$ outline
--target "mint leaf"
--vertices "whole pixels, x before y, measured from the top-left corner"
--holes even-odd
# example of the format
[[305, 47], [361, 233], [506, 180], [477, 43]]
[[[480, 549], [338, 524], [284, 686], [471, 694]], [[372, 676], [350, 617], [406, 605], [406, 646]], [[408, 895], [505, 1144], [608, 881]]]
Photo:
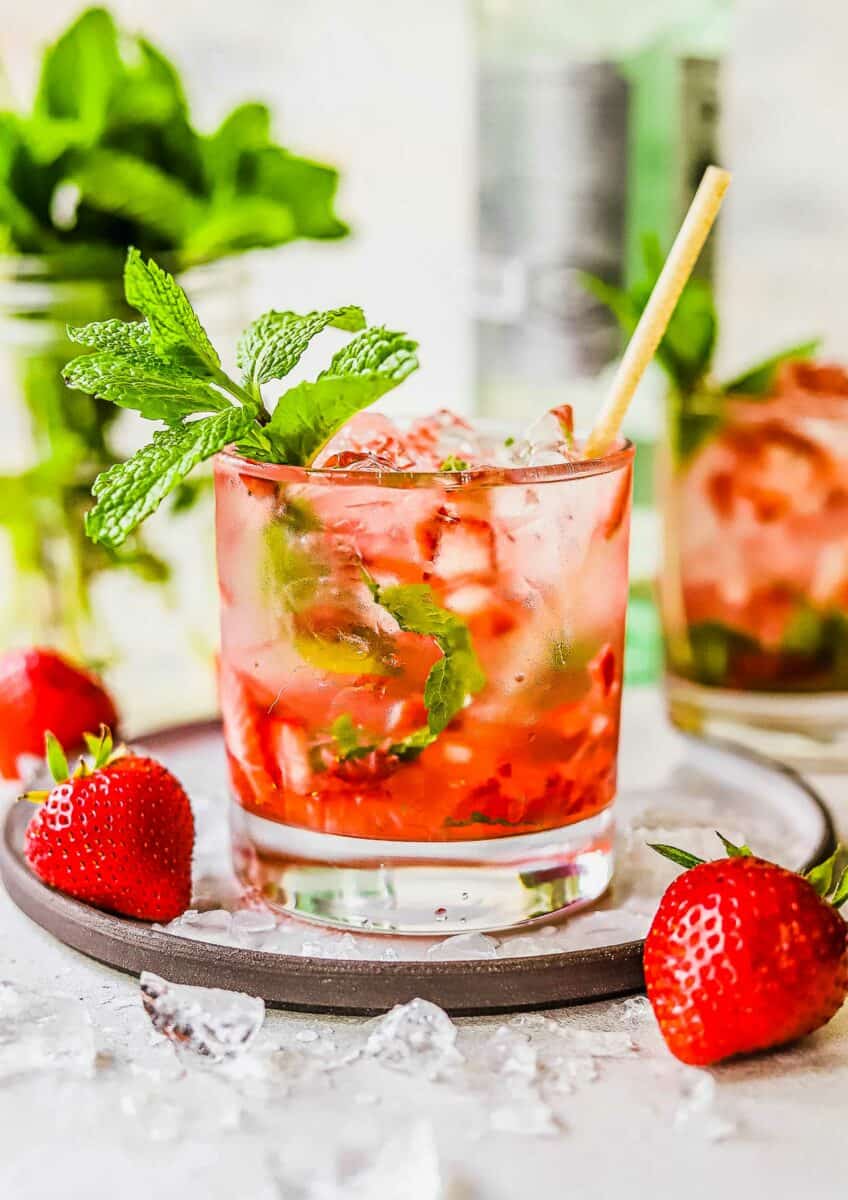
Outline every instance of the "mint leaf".
[[202, 217], [203, 211], [201, 204], [183, 184], [155, 166], [137, 157], [107, 149], [89, 151], [66, 177], [79, 188], [82, 201], [100, 212], [132, 220], [150, 234], [158, 235], [176, 244], [187, 241]]
[[257, 196], [236, 196], [208, 209], [186, 234], [183, 243], [183, 258], [190, 263], [208, 261], [237, 250], [279, 245], [296, 237], [298, 232], [294, 217], [289, 209], [269, 198]]
[[152, 344], [148, 325], [145, 321], [131, 322], [112, 319], [76, 327], [68, 327], [66, 331], [70, 342], [106, 351], [127, 352], [143, 349], [150, 349]]
[[73, 360], [64, 367], [62, 375], [68, 386], [111, 401], [124, 408], [137, 410], [143, 417], [152, 420], [164, 420], [171, 424], [179, 423], [184, 417], [196, 413], [210, 413], [230, 407], [230, 402], [210, 385], [160, 359], [149, 350], [136, 349], [124, 352], [108, 351], [84, 355]]
[[457, 457], [453, 455], [449, 455], [440, 465], [439, 470], [443, 472], [465, 471], [469, 470], [469, 465], [468, 461]]
[[124, 281], [127, 301], [144, 316], [149, 327], [151, 342], [156, 353], [179, 364], [196, 375], [210, 377], [219, 374], [220, 361], [183, 290], [172, 276], [158, 266], [151, 258], [146, 265], [138, 249], [130, 248], [125, 266]]
[[415, 351], [417, 344], [405, 334], [373, 326], [363, 331], [334, 356], [329, 368], [320, 374], [316, 381], [303, 383], [291, 389], [281, 397], [269, 423], [263, 431], [270, 441], [278, 462], [308, 465], [337, 430], [358, 411], [367, 407], [401, 382], [419, 366]]
[[237, 348], [237, 363], [248, 383], [259, 384], [285, 377], [299, 361], [312, 339], [329, 326], [352, 332], [365, 329], [364, 312], [357, 306], [347, 306], [322, 312], [313, 312], [303, 315], [291, 312], [268, 311], [258, 318], [241, 334]]
[[820, 346], [820, 339], [812, 339], [776, 353], [722, 385], [721, 390], [727, 394], [741, 394], [749, 396], [769, 395], [774, 386], [779, 368], [786, 362], [807, 359], [813, 356]]
[[339, 758], [343, 760], [355, 756], [361, 748], [361, 735], [350, 714], [345, 713], [339, 716], [333, 723], [331, 727], [331, 733], [336, 741]]
[[[657, 360], [680, 392], [685, 394], [695, 390], [707, 374], [711, 365], [717, 339], [718, 323], [712, 291], [704, 281], [691, 277], [685, 286], [657, 351]], [[646, 275], [628, 290], [616, 287], [597, 277], [586, 274], [581, 275], [583, 286], [613, 313], [627, 336], [632, 333], [647, 304], [663, 264], [663, 258], [656, 235], [646, 235], [642, 241]]]
[[117, 33], [112, 19], [104, 9], [92, 8], [82, 14], [45, 53], [35, 99], [30, 130], [30, 142], [36, 160], [49, 162], [70, 146], [92, 146], [105, 130], [112, 89], [123, 70], [118, 50]]
[[286, 205], [292, 211], [300, 235], [315, 238], [334, 238], [348, 233], [347, 226], [336, 217], [333, 206], [338, 184], [338, 172], [330, 167], [292, 154], [280, 147], [275, 146], [266, 148], [242, 159], [243, 190], [267, 196]]
[[229, 195], [235, 190], [243, 155], [261, 150], [270, 144], [270, 113], [266, 105], [248, 102], [237, 107], [224, 119], [216, 132], [203, 140], [204, 169], [210, 186], [214, 192], [224, 192]]
[[117, 464], [98, 477], [92, 489], [98, 503], [86, 516], [86, 531], [92, 540], [113, 548], [121, 545], [127, 537], [196, 466], [242, 436], [255, 418], [255, 412], [247, 408], [229, 407], [224, 411], [179, 427], [158, 432], [150, 443], [125, 462]]
[[382, 588], [370, 580], [369, 586], [375, 600], [393, 616], [402, 630], [432, 637], [442, 651], [443, 657], [432, 666], [425, 683], [424, 702], [427, 709], [429, 734], [438, 736], [464, 706], [468, 698], [482, 690], [486, 683], [486, 678], [475, 652], [467, 625], [456, 615], [438, 605], [429, 585], [398, 585]]

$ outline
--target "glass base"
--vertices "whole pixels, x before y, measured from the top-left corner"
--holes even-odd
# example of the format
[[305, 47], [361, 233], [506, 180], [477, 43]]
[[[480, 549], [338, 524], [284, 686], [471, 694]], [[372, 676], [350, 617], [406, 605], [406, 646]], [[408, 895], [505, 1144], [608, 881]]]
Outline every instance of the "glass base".
[[363, 839], [311, 832], [258, 817], [232, 804], [233, 845], [236, 871], [242, 882], [259, 890], [271, 906], [318, 923], [352, 930], [434, 936], [510, 928], [582, 906], [600, 897], [608, 887], [613, 873], [613, 822], [611, 809], [584, 821], [537, 834], [460, 842], [425, 843]]
[[841, 771], [848, 768], [848, 693], [786, 693], [748, 692], [698, 685], [674, 675], [666, 675], [666, 692], [670, 719], [679, 729], [731, 741], [794, 766], [811, 771]]

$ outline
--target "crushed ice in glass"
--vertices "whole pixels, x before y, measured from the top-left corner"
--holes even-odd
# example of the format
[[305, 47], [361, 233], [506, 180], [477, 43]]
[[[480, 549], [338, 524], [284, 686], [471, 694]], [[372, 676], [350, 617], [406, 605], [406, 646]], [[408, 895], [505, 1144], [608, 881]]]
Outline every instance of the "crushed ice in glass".
[[512, 437], [476, 426], [445, 408], [413, 422], [405, 429], [384, 414], [371, 411], [357, 413], [331, 440], [316, 459], [316, 466], [322, 468], [369, 471], [412, 470], [427, 471], [546, 466], [577, 460], [580, 456], [573, 448], [571, 432], [571, 413], [568, 405], [563, 405], [535, 419], [523, 435]]
[[265, 1015], [264, 1000], [244, 994], [217, 989], [192, 988], [170, 983], [150, 972], [143, 972], [140, 979], [143, 1006], [156, 1031], [177, 1045], [201, 1056], [220, 1061], [243, 1052], [250, 1046], [262, 1026]]
[[393, 1069], [412, 1074], [419, 1073], [431, 1079], [463, 1061], [456, 1046], [457, 1028], [445, 1011], [429, 1001], [417, 998], [407, 1003], [397, 1005], [373, 1024], [365, 1046], [365, 1053]]

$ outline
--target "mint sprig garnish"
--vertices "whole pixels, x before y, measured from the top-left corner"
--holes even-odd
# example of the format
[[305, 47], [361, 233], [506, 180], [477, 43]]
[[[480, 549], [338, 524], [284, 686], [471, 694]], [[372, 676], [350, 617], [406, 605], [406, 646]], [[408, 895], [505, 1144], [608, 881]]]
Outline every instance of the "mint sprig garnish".
[[[366, 325], [362, 310], [357, 305], [306, 314], [270, 311], [253, 322], [240, 338], [237, 358], [243, 374], [241, 382], [230, 377], [182, 288], [169, 273], [133, 249], [128, 252], [125, 270], [125, 297], [145, 318], [139, 322], [104, 321], [69, 330], [70, 339], [95, 351], [68, 362], [62, 374], [68, 385], [168, 425], [132, 457], [98, 476], [92, 491], [98, 502], [86, 517], [86, 531], [92, 540], [115, 550], [199, 464], [230, 445], [260, 461], [309, 466], [324, 445], [350, 417], [402, 382], [418, 365], [415, 343], [406, 334]], [[313, 338], [330, 326], [349, 332], [357, 331], [316, 380], [301, 382], [283, 393], [270, 413], [261, 392], [262, 384], [285, 376], [295, 367]]]

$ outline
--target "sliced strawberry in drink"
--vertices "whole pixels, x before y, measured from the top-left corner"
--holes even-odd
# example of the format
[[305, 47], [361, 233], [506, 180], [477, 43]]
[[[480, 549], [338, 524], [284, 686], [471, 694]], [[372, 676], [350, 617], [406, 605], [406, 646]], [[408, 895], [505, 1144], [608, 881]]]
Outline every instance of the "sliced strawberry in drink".
[[605, 700], [610, 696], [619, 681], [617, 677], [617, 661], [615, 652], [610, 645], [606, 644], [598, 652], [589, 663], [587, 667], [588, 672], [594, 686]]
[[513, 631], [528, 611], [519, 602], [503, 599], [494, 588], [480, 583], [463, 583], [446, 593], [445, 601], [448, 608], [462, 617], [474, 638], [487, 639], [500, 637]]
[[292, 720], [279, 720], [269, 717], [265, 723], [263, 731], [265, 744], [270, 760], [284, 790], [304, 795], [310, 790], [313, 774], [309, 756], [309, 748], [305, 730], [301, 724]]
[[266, 711], [252, 699], [247, 681], [235, 671], [225, 669], [221, 674], [220, 686], [222, 714], [234, 788], [242, 799], [247, 795], [254, 805], [272, 804], [277, 794], [277, 787], [271, 772], [271, 766], [263, 739], [263, 724]]
[[497, 572], [495, 532], [490, 522], [473, 514], [461, 513], [453, 507], [441, 505], [433, 515], [417, 527], [416, 536], [423, 555], [433, 566], [434, 573], [440, 580], [471, 579], [493, 582]]

